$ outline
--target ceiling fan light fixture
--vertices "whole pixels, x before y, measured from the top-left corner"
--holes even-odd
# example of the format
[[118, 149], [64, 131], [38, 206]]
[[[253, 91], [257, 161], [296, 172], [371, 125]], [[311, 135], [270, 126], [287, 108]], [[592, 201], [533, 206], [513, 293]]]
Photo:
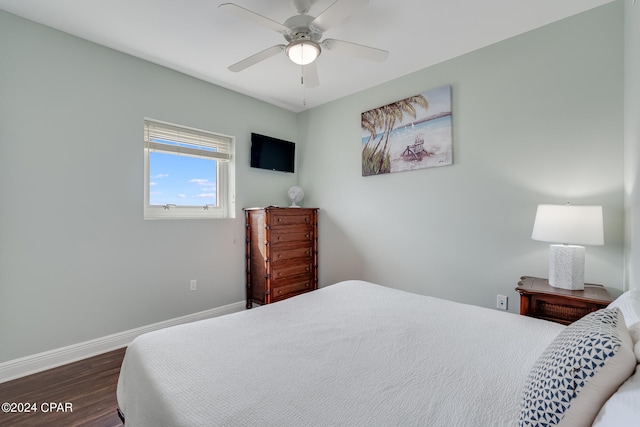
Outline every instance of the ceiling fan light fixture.
[[286, 53], [291, 61], [299, 65], [306, 65], [311, 63], [320, 55], [321, 51], [320, 45], [314, 41], [310, 40], [297, 40], [290, 42], [286, 49]]

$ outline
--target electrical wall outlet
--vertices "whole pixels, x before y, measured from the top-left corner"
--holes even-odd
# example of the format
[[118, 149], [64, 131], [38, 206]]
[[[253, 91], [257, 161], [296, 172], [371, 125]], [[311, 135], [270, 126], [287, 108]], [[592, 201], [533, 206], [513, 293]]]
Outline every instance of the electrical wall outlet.
[[191, 280], [190, 281], [190, 290], [193, 291], [197, 290], [197, 280], [193, 279]]
[[498, 309], [507, 310], [508, 297], [503, 295], [497, 295], [497, 307]]

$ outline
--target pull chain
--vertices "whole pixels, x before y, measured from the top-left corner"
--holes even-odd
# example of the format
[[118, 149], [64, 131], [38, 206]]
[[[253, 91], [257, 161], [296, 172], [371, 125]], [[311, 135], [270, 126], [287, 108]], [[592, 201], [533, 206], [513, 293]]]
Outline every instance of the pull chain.
[[301, 81], [300, 79], [303, 89], [303, 106], [307, 107], [306, 106], [307, 104], [306, 101], [306, 86], [304, 80], [304, 66], [301, 65]]

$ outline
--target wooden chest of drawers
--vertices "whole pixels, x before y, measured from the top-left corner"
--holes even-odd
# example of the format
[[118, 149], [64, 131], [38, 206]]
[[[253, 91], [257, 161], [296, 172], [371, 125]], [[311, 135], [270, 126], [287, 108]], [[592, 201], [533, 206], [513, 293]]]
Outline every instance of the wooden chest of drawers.
[[318, 208], [293, 208], [263, 207], [263, 208], [245, 208], [246, 234], [246, 278], [247, 308], [251, 308], [253, 303], [268, 304], [316, 289], [318, 284], [318, 231], [317, 224]]

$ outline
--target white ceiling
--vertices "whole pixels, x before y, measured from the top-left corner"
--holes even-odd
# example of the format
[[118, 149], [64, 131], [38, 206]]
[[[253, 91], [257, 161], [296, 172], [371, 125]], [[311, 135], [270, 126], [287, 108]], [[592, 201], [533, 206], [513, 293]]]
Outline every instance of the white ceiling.
[[[0, 9], [97, 43], [167, 67], [296, 112], [317, 106], [550, 23], [604, 4], [614, 0], [395, 0], [370, 0], [366, 6], [324, 33], [324, 38], [335, 38], [384, 49], [390, 51], [389, 58], [382, 64], [327, 51], [323, 52], [316, 62], [321, 86], [305, 90], [300, 83], [300, 68], [280, 54], [239, 73], [230, 72], [227, 67], [246, 57], [277, 44], [286, 44], [282, 35], [219, 10], [218, 5], [231, 0], [0, 0]], [[296, 13], [292, 0], [232, 0], [237, 4], [281, 23]], [[317, 16], [335, 0], [315, 0], [309, 15]]]

